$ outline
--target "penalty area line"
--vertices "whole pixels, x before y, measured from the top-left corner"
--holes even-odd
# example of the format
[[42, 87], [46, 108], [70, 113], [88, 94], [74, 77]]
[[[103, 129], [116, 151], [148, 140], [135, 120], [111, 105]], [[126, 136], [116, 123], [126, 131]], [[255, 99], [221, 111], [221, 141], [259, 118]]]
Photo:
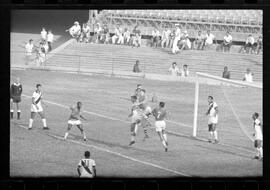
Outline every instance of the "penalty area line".
[[[148, 162], [137, 159], [120, 153], [119, 152], [115, 152], [95, 145], [92, 145], [84, 143], [74, 140], [68, 139], [64, 140], [64, 138], [57, 135], [54, 135], [52, 134], [47, 133], [45, 134], [56, 139], [64, 141], [69, 142], [83, 146], [88, 147], [94, 148], [94, 149], [105, 152], [130, 160], [144, 165], [151, 166], [155, 168], [156, 168], [172, 173], [183, 176], [188, 177], [192, 177], [191, 175], [185, 174], [185, 173], [170, 169], [164, 167]], [[28, 128], [20, 124], [18, 124], [16, 125], [22, 128], [27, 129], [29, 129]], [[41, 134], [43, 133], [39, 132], [37, 132]]]

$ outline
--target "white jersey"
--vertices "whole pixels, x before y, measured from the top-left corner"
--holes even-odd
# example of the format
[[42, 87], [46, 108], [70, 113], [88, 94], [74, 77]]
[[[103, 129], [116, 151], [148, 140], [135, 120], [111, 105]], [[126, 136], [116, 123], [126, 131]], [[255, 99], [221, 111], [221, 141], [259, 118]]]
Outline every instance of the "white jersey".
[[79, 25], [73, 25], [69, 30], [70, 34], [80, 34], [81, 28], [81, 26]]
[[41, 103], [42, 95], [42, 93], [40, 92], [35, 91], [32, 96], [33, 99], [34, 97], [34, 101], [36, 104], [35, 106], [32, 102], [31, 107], [31, 112], [42, 112], [43, 110]]
[[52, 33], [48, 33], [47, 37], [47, 41], [51, 43], [53, 42], [54, 36]]
[[25, 46], [25, 50], [27, 55], [32, 55], [33, 48], [33, 44], [27, 43]]
[[210, 111], [209, 112], [209, 117], [208, 124], [217, 124], [218, 122], [218, 114], [216, 112], [217, 105], [216, 102], [212, 102], [209, 106], [209, 108], [211, 107]]
[[263, 140], [263, 137], [261, 128], [261, 124], [259, 120], [257, 118], [254, 122], [255, 134], [255, 140]]
[[230, 35], [226, 36], [228, 35], [224, 36], [224, 41], [228, 43], [230, 43], [232, 40], [232, 36]]
[[42, 30], [41, 33], [41, 38], [44, 40], [48, 39], [47, 38], [47, 31], [46, 30]]
[[180, 28], [177, 28], [175, 34], [175, 39], [180, 40], [181, 36], [181, 32]]
[[[84, 177], [93, 178], [94, 176], [93, 166], [96, 166], [95, 161], [92, 159], [81, 159], [78, 165], [80, 169], [81, 176], [79, 177]], [[85, 168], [86, 166], [90, 171], [92, 173], [90, 173], [82, 166], [82, 162], [86, 163], [85, 164]]]
[[172, 68], [174, 67], [170, 67], [169, 70], [170, 71], [172, 76], [177, 76], [180, 72], [179, 68], [178, 67]]
[[249, 82], [253, 82], [253, 74], [251, 73], [246, 73], [244, 77], [245, 81]]

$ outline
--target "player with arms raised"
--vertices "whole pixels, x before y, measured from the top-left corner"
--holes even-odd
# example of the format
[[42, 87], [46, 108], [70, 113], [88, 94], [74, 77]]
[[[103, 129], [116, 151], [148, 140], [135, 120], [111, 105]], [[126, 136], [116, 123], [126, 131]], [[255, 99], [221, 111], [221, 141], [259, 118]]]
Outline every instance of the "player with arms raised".
[[76, 125], [81, 132], [81, 133], [83, 136], [84, 141], [86, 141], [86, 136], [82, 126], [82, 124], [80, 120], [81, 117], [82, 119], [87, 120], [79, 113], [81, 112], [82, 104], [79, 100], [76, 105], [70, 107], [71, 111], [71, 114], [68, 121], [68, 125], [67, 132], [65, 134], [64, 139], [68, 139], [67, 138], [69, 134], [69, 130], [70, 131], [73, 125]]
[[263, 136], [262, 134], [261, 123], [259, 119], [258, 120], [259, 114], [255, 112], [252, 116], [252, 118], [254, 122], [253, 127], [254, 125], [255, 133], [254, 135], [255, 137], [254, 145], [257, 151], [257, 153], [255, 157], [253, 158], [256, 159], [262, 160], [263, 158]]
[[209, 136], [210, 136], [208, 141], [211, 143], [217, 143], [219, 142], [216, 127], [218, 123], [218, 107], [216, 103], [216, 102], [213, 101], [213, 97], [212, 96], [208, 96], [208, 99], [209, 107], [206, 113], [209, 117], [208, 122], [208, 126]]
[[13, 108], [13, 104], [15, 103], [17, 107], [17, 119], [20, 119], [21, 109], [20, 111], [19, 104], [21, 101], [22, 87], [21, 82], [20, 84], [20, 80], [17, 76], [16, 81], [16, 82], [12, 84], [10, 88], [11, 103], [10, 107], [11, 105], [10, 116], [12, 120], [13, 118], [13, 112], [14, 112]]
[[42, 120], [43, 125], [43, 129], [48, 130], [49, 128], [47, 126], [45, 116], [43, 112], [42, 104], [44, 104], [45, 105], [43, 101], [42, 102], [43, 96], [43, 95], [41, 91], [41, 84], [37, 84], [36, 86], [36, 90], [33, 94], [32, 96], [31, 113], [31, 117], [29, 121], [29, 125], [28, 129], [31, 130], [32, 128], [33, 121], [35, 117], [35, 116], [37, 112], [40, 116]]
[[156, 132], [157, 132], [164, 147], [166, 152], [168, 151], [168, 143], [167, 136], [165, 132], [166, 126], [165, 118], [167, 117], [167, 112], [165, 108], [165, 104], [164, 102], [160, 102], [158, 107], [153, 110], [152, 113], [155, 118], [155, 122]]

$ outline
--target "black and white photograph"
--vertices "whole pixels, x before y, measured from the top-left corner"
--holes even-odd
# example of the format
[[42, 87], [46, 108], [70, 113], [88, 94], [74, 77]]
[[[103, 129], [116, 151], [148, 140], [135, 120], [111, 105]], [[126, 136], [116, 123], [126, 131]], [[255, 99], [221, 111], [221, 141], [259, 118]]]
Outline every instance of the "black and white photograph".
[[263, 18], [263, 11], [258, 9], [102, 9], [98, 10], [76, 9], [13, 9], [11, 13], [10, 48], [10, 177], [35, 177], [110, 178], [154, 178], [263, 177]]

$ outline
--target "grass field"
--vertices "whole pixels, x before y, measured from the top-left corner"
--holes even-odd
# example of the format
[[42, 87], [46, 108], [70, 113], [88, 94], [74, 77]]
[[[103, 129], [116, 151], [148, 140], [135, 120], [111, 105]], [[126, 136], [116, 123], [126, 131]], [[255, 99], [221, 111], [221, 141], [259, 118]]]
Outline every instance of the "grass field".
[[[43, 71], [25, 70], [11, 70], [11, 77], [19, 76], [23, 85], [23, 94], [21, 106], [22, 114], [22, 120], [11, 120], [10, 131], [10, 176], [30, 176], [34, 177], [47, 176], [66, 176], [77, 177], [76, 167], [85, 150], [90, 150], [93, 158], [97, 165], [97, 176], [102, 177], [183, 177], [198, 176], [202, 177], [247, 176], [262, 176], [262, 162], [253, 159], [255, 152], [252, 141], [248, 138], [248, 134], [253, 134], [251, 115], [254, 111], [262, 112], [262, 91], [251, 89], [201, 85], [200, 89], [198, 127], [198, 139], [191, 138], [192, 128], [194, 100], [194, 83], [165, 82], [142, 79], [124, 79], [113, 77], [93, 76]], [[166, 107], [170, 114], [167, 124], [169, 147], [169, 151], [165, 152], [154, 129], [149, 130], [150, 138], [143, 142], [143, 130], [139, 127], [137, 141], [132, 148], [128, 146], [130, 138], [130, 129], [127, 117], [130, 111], [130, 105], [129, 98], [138, 83], [142, 83], [149, 97], [154, 93], [157, 95], [158, 99], [166, 102]], [[30, 114], [31, 95], [35, 89], [35, 83], [42, 83], [44, 99], [48, 106], [44, 107], [48, 125], [51, 130], [43, 132], [40, 117], [35, 120], [31, 131], [26, 130]], [[204, 114], [207, 109], [207, 97], [209, 93], [213, 95], [219, 106], [220, 112], [219, 133], [221, 144], [210, 144], [204, 140], [207, 138], [207, 118]], [[63, 141], [62, 138], [66, 130], [67, 122], [70, 112], [68, 106], [82, 100], [84, 115], [89, 121], [83, 122], [88, 140], [84, 142], [77, 128], [73, 128], [68, 141]], [[229, 106], [228, 99], [233, 107]]]

